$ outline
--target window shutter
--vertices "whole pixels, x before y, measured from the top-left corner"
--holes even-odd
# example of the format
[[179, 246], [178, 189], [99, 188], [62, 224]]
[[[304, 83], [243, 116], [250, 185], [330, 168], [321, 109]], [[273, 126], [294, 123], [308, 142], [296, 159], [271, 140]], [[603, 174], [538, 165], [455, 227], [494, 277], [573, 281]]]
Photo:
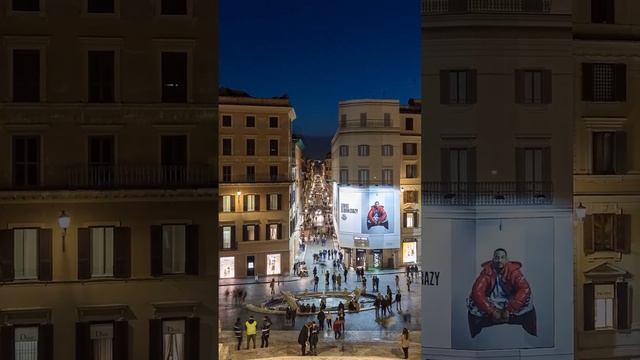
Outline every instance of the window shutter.
[[520, 104], [524, 103], [524, 70], [520, 69], [516, 69], [514, 74], [515, 82], [515, 102], [516, 104]]
[[114, 230], [114, 277], [119, 278], [131, 278], [131, 229], [128, 227], [116, 227]]
[[224, 249], [224, 235], [223, 226], [219, 226], [219, 237], [218, 241], [219, 247], [220, 250]]
[[186, 225], [186, 238], [185, 250], [186, 254], [185, 273], [192, 275], [199, 275], [199, 225]]
[[609, 24], [614, 24], [615, 22], [615, 8], [614, 3], [615, 5], [615, 0], [609, 0], [611, 1], [606, 1], [604, 7], [603, 5], [603, 10], [607, 9], [606, 10], [606, 22]]
[[282, 194], [278, 194], [277, 197], [277, 210], [282, 210]]
[[277, 234], [278, 240], [279, 240], [283, 239], [282, 234], [282, 224], [277, 224]]
[[440, 104], [450, 104], [449, 91], [449, 71], [447, 70], [440, 70]]
[[158, 276], [162, 274], [162, 226], [158, 225], [154, 225], [150, 227], [150, 267], [151, 276]]
[[515, 161], [516, 177], [516, 181], [522, 188], [525, 180], [525, 152], [524, 148], [516, 147], [515, 150]]
[[614, 150], [615, 160], [615, 174], [625, 174], [627, 169], [626, 168], [626, 157], [627, 149], [626, 132], [622, 131], [616, 131], [615, 134]]
[[218, 202], [219, 202], [218, 212], [223, 212], [224, 196], [219, 196]]
[[594, 253], [593, 229], [593, 215], [586, 215], [584, 219], [583, 226], [583, 244], [585, 256], [586, 255]]
[[0, 359], [14, 360], [15, 356], [15, 339], [14, 326], [0, 326]]
[[477, 101], [477, 69], [471, 69], [467, 71], [467, 104], [475, 104]]
[[630, 245], [631, 241], [630, 235], [631, 225], [631, 215], [627, 214], [616, 214], [614, 223], [615, 225], [614, 250], [628, 255], [631, 251]]
[[477, 177], [477, 161], [476, 148], [474, 147], [472, 148], [468, 148], [467, 151], [467, 165], [468, 181], [470, 186], [473, 187], [476, 181]]
[[91, 255], [90, 248], [91, 250], [90, 241], [90, 232], [89, 228], [78, 228], [77, 249], [77, 267], [78, 279], [87, 279], [91, 278], [91, 265], [90, 261]]
[[[44, 324], [39, 326], [38, 333], [38, 360], [53, 360], [54, 343], [53, 332], [53, 324]], [[0, 358], [4, 358], [0, 356]]]
[[417, 212], [414, 212], [414, 227], [419, 227], [419, 212], [415, 211]]
[[199, 360], [200, 330], [200, 319], [196, 317], [185, 319], [185, 360]]
[[546, 147], [542, 148], [542, 177], [543, 181], [548, 183], [552, 181], [552, 173], [551, 175], [552, 168], [551, 147]]
[[553, 89], [552, 70], [542, 70], [542, 104], [552, 104], [552, 98], [553, 94], [552, 93]]
[[583, 286], [583, 296], [584, 328], [585, 331], [594, 330], [595, 328], [595, 320], [594, 297], [594, 283], [585, 283]]
[[92, 359], [93, 357], [90, 335], [90, 324], [87, 322], [76, 322], [76, 360], [81, 360]]
[[594, 80], [593, 73], [593, 63], [582, 63], [582, 101], [593, 101], [593, 84]]
[[248, 203], [247, 201], [248, 199], [248, 195], [244, 195], [243, 198], [243, 211], [246, 212], [247, 212], [248, 207]]
[[450, 150], [447, 148], [441, 148], [441, 181], [444, 183], [448, 183], [451, 181], [450, 176]]
[[113, 352], [113, 359], [120, 360], [127, 360], [129, 356], [129, 326], [128, 321], [114, 321]]
[[404, 191], [403, 194], [403, 202], [406, 203], [408, 202], [408, 191]]
[[237, 228], [235, 226], [231, 226], [231, 245], [232, 249], [237, 249], [236, 233], [235, 229]]
[[41, 281], [52, 281], [52, 229], [39, 229], [38, 234], [38, 279]]
[[406, 229], [407, 225], [407, 217], [408, 217], [406, 212], [404, 213], [403, 214], [403, 227], [405, 227]]
[[253, 226], [255, 226], [254, 233], [254, 237], [256, 241], [259, 241], [260, 239], [260, 235], [259, 237], [260, 231], [260, 225], [257, 224]]
[[265, 240], [271, 240], [270, 235], [270, 224], [266, 224], [265, 229]]
[[230, 208], [231, 212], [235, 212], [236, 195], [232, 195], [230, 196], [231, 200], [230, 199], [231, 204]]
[[599, 1], [595, 0], [591, 0], [591, 23], [595, 23], [599, 22], [599, 14], [600, 14], [602, 10], [600, 6], [598, 5], [602, 4]]
[[162, 324], [162, 319], [149, 319], [149, 360], [163, 360], [163, 347]]
[[0, 230], [0, 281], [12, 281], [14, 278], [14, 245], [13, 230]]
[[629, 298], [628, 283], [624, 282], [617, 282], [616, 285], [617, 312], [617, 329], [629, 329]]
[[[614, 97], [616, 101], [620, 101], [622, 102], [626, 101], [626, 90], [627, 86], [626, 75], [626, 64], [614, 64], [614, 77], [615, 95]], [[613, 4], [613, 1], [609, 2]]]
[[255, 211], [260, 211], [260, 197], [262, 197], [258, 194], [256, 194], [255, 197]]
[[248, 239], [248, 234], [247, 225], [242, 225], [243, 233], [243, 241], [247, 241]]

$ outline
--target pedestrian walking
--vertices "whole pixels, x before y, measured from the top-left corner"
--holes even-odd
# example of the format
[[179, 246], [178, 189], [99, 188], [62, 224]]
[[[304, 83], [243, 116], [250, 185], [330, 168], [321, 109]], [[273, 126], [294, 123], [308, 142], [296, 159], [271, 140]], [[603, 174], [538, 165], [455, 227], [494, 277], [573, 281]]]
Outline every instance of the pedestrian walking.
[[400, 290], [398, 290], [395, 297], [396, 305], [396, 309], [397, 311], [401, 311], [402, 310], [401, 301], [401, 295]]
[[400, 279], [398, 275], [395, 275], [395, 279], [396, 289], [399, 290], [400, 288], [400, 284], [399, 286]]
[[314, 286], [313, 290], [315, 291], [319, 291], [318, 290], [319, 277], [316, 275], [314, 275]]
[[375, 316], [377, 320], [378, 319], [380, 315], [380, 297], [378, 296], [377, 295], [374, 301], [375, 312]]
[[330, 332], [332, 328], [332, 316], [330, 312], [328, 311], [325, 316], [326, 318], [327, 327], [329, 331]]
[[246, 348], [248, 351], [250, 342], [251, 340], [253, 343], [253, 347], [255, 350], [256, 346], [257, 323], [254, 319], [252, 315], [248, 318], [250, 319], [245, 322], [245, 326], [247, 338], [247, 344]]
[[387, 296], [391, 297], [392, 293], [392, 292], [389, 285], [387, 285], [387, 288], [386, 293], [387, 291]]
[[306, 349], [307, 343], [309, 339], [309, 335], [310, 323], [305, 323], [300, 331], [299, 335], [298, 342], [301, 346], [301, 350], [302, 356], [306, 356]]
[[236, 322], [234, 325], [234, 334], [237, 340], [237, 350], [240, 350], [242, 340], [243, 336], [243, 332], [242, 328], [241, 319], [237, 318]]
[[382, 296], [380, 296], [380, 305], [381, 309], [382, 317], [385, 317], [386, 316], [387, 308], [386, 297]]
[[407, 292], [410, 292], [411, 279], [409, 278], [407, 278]]
[[409, 333], [407, 328], [403, 328], [403, 330], [400, 339], [400, 345], [403, 351], [404, 355], [404, 359], [408, 359], [409, 339]]
[[335, 292], [336, 285], [336, 282], [337, 278], [335, 272], [332, 275], [331, 279], [332, 281], [332, 288]]
[[319, 330], [324, 330], [325, 314], [321, 307], [321, 310], [318, 312], [317, 316], [319, 328]]
[[334, 322], [333, 326], [334, 334], [334, 339], [337, 339], [335, 340], [342, 338], [342, 324], [340, 319], [339, 318]]
[[309, 339], [310, 347], [310, 353], [317, 356], [317, 348], [319, 328], [317, 324], [316, 324], [314, 320], [310, 329], [310, 335]]
[[270, 281], [270, 285], [272, 300], [275, 294], [275, 278], [272, 278], [271, 283]]
[[387, 298], [388, 311], [391, 316], [392, 313], [392, 308], [393, 298], [391, 294], [389, 294], [388, 293]]
[[338, 273], [336, 278], [338, 289], [339, 290], [341, 290], [342, 277], [340, 273]]
[[348, 269], [345, 265], [344, 269], [344, 273], [343, 271], [344, 276], [344, 280], [346, 284], [347, 282]]
[[263, 320], [261, 331], [261, 348], [268, 348], [269, 344], [268, 338], [269, 340], [270, 331], [272, 323], [269, 317], [265, 316]]

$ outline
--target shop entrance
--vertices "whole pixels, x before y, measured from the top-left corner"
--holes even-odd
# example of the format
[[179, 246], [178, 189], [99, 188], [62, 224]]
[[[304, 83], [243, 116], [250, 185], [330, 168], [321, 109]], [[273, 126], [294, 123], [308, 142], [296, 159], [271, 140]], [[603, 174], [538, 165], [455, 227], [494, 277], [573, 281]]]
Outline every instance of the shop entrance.
[[247, 256], [247, 276], [255, 276], [255, 257], [253, 256]]
[[383, 258], [382, 250], [373, 250], [373, 262], [372, 267], [378, 269], [382, 268]]
[[356, 267], [366, 267], [366, 250], [362, 249], [356, 249]]

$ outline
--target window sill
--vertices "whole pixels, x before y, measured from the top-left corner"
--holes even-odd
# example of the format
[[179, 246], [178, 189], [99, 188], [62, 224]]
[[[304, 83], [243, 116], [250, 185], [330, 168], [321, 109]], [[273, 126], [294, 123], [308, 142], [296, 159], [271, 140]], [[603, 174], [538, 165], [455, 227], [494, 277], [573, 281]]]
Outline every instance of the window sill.
[[611, 251], [597, 251], [595, 252], [590, 254], [586, 256], [589, 261], [609, 260], [613, 260], [620, 261], [622, 257], [622, 253], [621, 252]]

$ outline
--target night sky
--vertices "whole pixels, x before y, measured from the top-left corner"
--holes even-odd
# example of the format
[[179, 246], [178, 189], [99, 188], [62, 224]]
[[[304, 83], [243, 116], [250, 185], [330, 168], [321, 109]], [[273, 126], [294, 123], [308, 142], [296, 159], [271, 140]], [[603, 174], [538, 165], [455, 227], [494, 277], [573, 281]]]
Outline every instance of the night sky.
[[398, 99], [405, 104], [410, 97], [420, 98], [420, 0], [415, 0], [220, 0], [220, 86], [244, 90], [253, 96], [266, 97], [288, 94], [298, 116], [294, 123], [294, 132], [303, 135], [332, 136], [336, 128], [338, 101], [361, 98], [381, 98]]

